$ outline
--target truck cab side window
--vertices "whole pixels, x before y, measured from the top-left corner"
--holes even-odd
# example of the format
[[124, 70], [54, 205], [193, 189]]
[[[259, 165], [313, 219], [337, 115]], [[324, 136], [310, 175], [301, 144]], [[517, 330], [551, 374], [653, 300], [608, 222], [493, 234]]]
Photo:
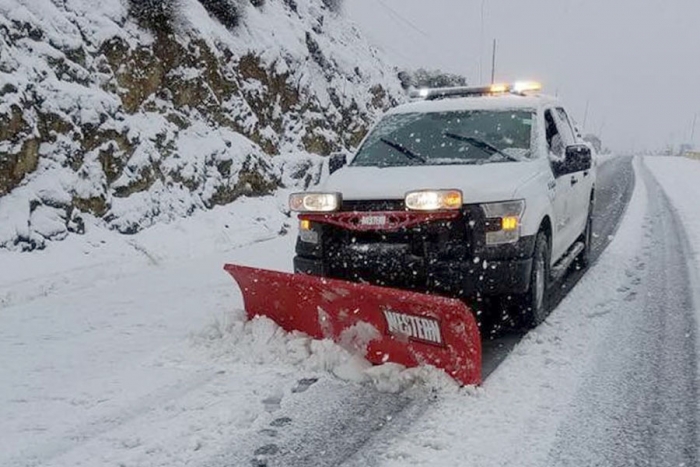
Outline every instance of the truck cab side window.
[[563, 108], [557, 108], [556, 110], [558, 118], [559, 127], [564, 140], [566, 145], [571, 145], [576, 143], [576, 140], [574, 134], [573, 126], [566, 112]]
[[564, 147], [561, 136], [558, 129], [553, 115], [551, 110], [547, 110], [544, 115], [545, 123], [546, 137], [549, 153], [559, 158], [563, 156], [563, 151]]

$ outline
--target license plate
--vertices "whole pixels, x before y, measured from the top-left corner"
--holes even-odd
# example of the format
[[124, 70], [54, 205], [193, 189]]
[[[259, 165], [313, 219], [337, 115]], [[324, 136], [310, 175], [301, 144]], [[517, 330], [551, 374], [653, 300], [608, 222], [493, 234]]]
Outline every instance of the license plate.
[[387, 224], [387, 216], [383, 215], [369, 215], [367, 216], [362, 216], [360, 220], [361, 225], [366, 226], [383, 226]]

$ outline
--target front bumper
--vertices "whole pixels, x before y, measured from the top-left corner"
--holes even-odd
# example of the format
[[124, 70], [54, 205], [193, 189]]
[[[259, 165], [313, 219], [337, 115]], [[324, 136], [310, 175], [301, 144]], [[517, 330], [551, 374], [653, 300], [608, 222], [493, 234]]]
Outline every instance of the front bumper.
[[478, 262], [438, 261], [427, 264], [423, 259], [409, 256], [382, 258], [357, 257], [346, 259], [340, 268], [336, 265], [326, 264], [323, 260], [296, 256], [294, 260], [294, 272], [326, 277], [331, 277], [359, 282], [366, 282], [377, 285], [400, 288], [424, 292], [434, 292], [459, 297], [469, 297], [477, 295], [500, 295], [525, 293], [528, 289], [532, 266], [532, 259], [483, 260]]

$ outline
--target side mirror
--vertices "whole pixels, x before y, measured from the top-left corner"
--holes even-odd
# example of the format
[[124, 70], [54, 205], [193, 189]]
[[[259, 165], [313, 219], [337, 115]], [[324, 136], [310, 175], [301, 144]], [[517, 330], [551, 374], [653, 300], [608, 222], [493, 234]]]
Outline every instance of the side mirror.
[[592, 165], [592, 156], [590, 148], [586, 145], [582, 144], [568, 146], [566, 147], [565, 160], [566, 165], [569, 167], [570, 172], [577, 172], [591, 169]]
[[329, 166], [329, 175], [335, 172], [343, 167], [347, 164], [347, 157], [345, 153], [334, 153], [329, 156], [328, 168]]
[[553, 163], [554, 172], [557, 177], [571, 173], [583, 171], [591, 169], [592, 165], [592, 156], [590, 148], [586, 145], [580, 144], [575, 145], [566, 146], [564, 160], [558, 161]]

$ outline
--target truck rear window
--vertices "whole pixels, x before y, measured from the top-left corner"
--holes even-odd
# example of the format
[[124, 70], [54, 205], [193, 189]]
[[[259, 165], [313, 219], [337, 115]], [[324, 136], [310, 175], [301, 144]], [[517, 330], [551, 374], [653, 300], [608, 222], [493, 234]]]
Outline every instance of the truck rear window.
[[380, 167], [420, 165], [478, 164], [527, 160], [531, 154], [531, 137], [535, 112], [531, 110], [473, 110], [443, 112], [395, 114], [384, 117], [368, 137], [351, 163], [354, 166], [376, 166]]

